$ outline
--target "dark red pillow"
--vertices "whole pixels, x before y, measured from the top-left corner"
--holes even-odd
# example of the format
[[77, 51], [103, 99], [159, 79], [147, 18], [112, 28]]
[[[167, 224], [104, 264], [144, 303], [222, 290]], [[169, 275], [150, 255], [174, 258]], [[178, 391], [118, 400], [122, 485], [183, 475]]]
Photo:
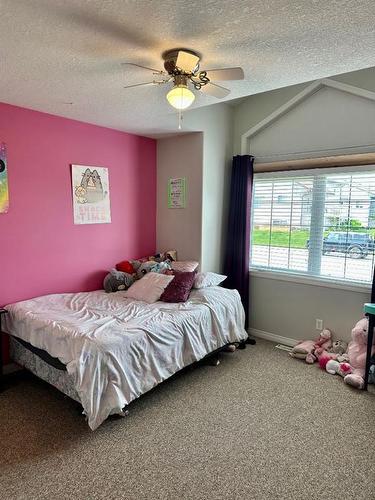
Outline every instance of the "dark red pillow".
[[174, 272], [174, 278], [168, 285], [164, 291], [160, 298], [161, 301], [173, 303], [184, 302], [188, 299], [189, 295], [194, 283], [196, 275], [196, 271], [192, 272]]

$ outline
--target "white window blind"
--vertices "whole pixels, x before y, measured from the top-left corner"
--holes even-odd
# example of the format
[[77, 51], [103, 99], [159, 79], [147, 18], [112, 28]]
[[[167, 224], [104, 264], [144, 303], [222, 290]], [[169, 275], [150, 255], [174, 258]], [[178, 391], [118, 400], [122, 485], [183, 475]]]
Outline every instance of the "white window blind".
[[371, 283], [374, 260], [375, 210], [375, 167], [370, 166], [340, 168], [318, 169], [307, 171], [277, 172], [254, 175], [250, 264], [252, 268], [267, 269], [359, 283]]

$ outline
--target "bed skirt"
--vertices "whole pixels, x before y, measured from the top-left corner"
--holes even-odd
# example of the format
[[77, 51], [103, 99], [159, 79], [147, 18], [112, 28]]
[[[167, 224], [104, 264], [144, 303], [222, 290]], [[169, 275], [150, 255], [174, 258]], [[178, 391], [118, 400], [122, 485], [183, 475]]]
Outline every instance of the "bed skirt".
[[76, 401], [80, 403], [80, 400], [72, 379], [68, 372], [54, 367], [49, 364], [24, 346], [15, 338], [10, 335], [10, 354], [11, 358], [14, 362], [30, 371], [39, 378], [53, 386], [61, 392]]

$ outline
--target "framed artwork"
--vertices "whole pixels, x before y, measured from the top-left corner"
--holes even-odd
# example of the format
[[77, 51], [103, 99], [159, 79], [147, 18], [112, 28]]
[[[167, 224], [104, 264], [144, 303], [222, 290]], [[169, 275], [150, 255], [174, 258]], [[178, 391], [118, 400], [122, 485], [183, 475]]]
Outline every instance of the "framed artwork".
[[171, 178], [168, 182], [168, 208], [186, 208], [186, 178]]
[[5, 143], [0, 143], [0, 213], [7, 213], [9, 209], [9, 198], [8, 183], [7, 166], [7, 162], [6, 147]]
[[76, 165], [72, 165], [72, 184], [74, 224], [89, 224], [110, 223], [111, 221], [109, 184], [108, 169], [104, 167], [100, 167]]

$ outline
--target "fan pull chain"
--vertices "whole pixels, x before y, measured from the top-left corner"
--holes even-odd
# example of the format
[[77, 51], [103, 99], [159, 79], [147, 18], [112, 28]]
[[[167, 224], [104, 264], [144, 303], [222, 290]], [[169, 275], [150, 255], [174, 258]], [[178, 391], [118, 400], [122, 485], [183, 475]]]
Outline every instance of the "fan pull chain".
[[183, 117], [182, 112], [180, 109], [178, 112], [178, 129], [181, 130], [182, 128]]

